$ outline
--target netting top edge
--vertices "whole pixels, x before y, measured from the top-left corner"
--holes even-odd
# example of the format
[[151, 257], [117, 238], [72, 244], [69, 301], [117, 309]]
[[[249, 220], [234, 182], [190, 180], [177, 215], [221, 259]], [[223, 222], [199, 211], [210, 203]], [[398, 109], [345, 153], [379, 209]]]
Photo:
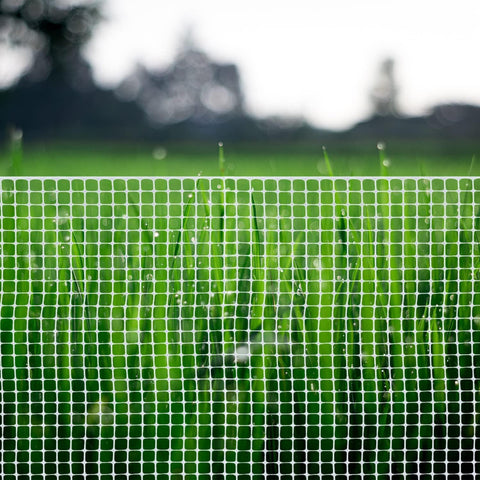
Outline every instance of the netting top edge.
[[328, 180], [332, 181], [339, 180], [357, 181], [366, 180], [385, 180], [389, 181], [394, 180], [413, 180], [417, 181], [426, 180], [480, 180], [480, 176], [470, 176], [466, 175], [460, 176], [230, 176], [213, 175], [209, 176], [4, 176], [0, 176], [0, 181], [11, 180], [9, 181], [24, 180], [62, 180], [66, 181], [83, 180], [201, 180], [256, 180], [260, 181], [269, 180], [288, 180], [318, 180], [323, 181]]

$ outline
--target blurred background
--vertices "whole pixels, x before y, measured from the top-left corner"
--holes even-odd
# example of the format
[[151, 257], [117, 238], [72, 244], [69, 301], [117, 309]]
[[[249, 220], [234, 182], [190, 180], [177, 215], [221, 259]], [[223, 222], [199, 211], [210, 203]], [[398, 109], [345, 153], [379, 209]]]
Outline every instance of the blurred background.
[[[480, 147], [480, 62], [477, 53], [477, 26], [480, 19], [480, 4], [475, 0], [458, 0], [455, 5], [431, 0], [413, 1], [352, 0], [283, 2], [269, 0], [228, 3], [220, 0], [160, 2], [153, 0], [0, 0], [0, 132], [2, 140], [0, 174], [57, 175], [174, 175], [218, 174], [217, 144], [224, 141], [228, 175], [327, 175], [321, 146], [327, 146], [336, 174], [480, 174], [480, 170], [472, 160]], [[377, 145], [386, 146], [379, 154]]]

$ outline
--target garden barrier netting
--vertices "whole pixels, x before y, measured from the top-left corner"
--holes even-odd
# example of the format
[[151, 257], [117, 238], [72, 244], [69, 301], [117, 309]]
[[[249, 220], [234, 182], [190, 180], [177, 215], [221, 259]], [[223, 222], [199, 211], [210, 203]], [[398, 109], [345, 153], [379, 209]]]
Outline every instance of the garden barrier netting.
[[0, 178], [1, 412], [0, 475], [5, 479], [242, 479], [479, 478], [480, 464], [480, 178], [247, 178], [243, 177], [143, 178], [31, 178]]

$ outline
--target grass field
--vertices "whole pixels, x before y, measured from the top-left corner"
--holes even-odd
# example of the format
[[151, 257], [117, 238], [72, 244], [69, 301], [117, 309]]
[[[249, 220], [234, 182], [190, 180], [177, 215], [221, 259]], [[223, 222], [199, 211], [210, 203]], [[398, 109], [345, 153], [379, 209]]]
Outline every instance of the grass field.
[[[1, 379], [3, 433], [1, 466], [3, 478], [201, 479], [402, 478], [473, 478], [480, 470], [477, 447], [480, 436], [480, 308], [479, 179], [312, 178], [281, 179], [201, 178], [222, 169], [216, 150], [170, 147], [166, 150], [147, 148], [24, 148], [5, 153], [4, 171], [32, 175], [73, 175], [78, 174], [193, 175], [188, 179], [2, 179], [0, 211]], [[314, 146], [295, 157], [293, 146], [252, 154], [251, 146], [237, 146], [227, 154], [226, 174], [327, 175], [336, 173], [414, 174], [431, 169], [437, 174], [465, 174], [477, 168], [466, 153], [454, 162], [448, 151], [433, 161], [426, 147], [416, 149], [426, 163], [420, 167], [412, 157], [385, 158], [385, 151], [351, 157], [345, 148], [332, 165]]]
[[158, 478], [348, 478], [383, 478], [457, 478], [480, 471], [478, 453], [480, 393], [479, 253], [479, 180], [311, 179], [257, 180], [195, 177], [190, 179], [2, 180], [1, 214], [1, 342], [3, 422], [3, 478]]
[[[147, 144], [134, 145], [121, 143], [114, 145], [105, 144], [89, 145], [49, 144], [27, 144], [24, 149], [21, 170], [23, 175], [92, 175], [179, 176], [218, 175], [217, 144], [171, 144], [164, 146]], [[242, 175], [287, 176], [298, 175], [311, 176], [328, 175], [323, 157], [322, 144], [276, 143], [257, 144], [227, 144], [225, 148], [227, 161], [226, 175]], [[472, 157], [480, 153], [480, 144], [457, 144], [426, 141], [405, 143], [393, 142], [387, 145], [389, 175], [466, 175], [469, 171]], [[326, 143], [336, 174], [345, 175], [376, 175], [380, 173], [376, 143], [338, 142]], [[7, 147], [0, 156], [0, 175], [10, 174], [11, 154]], [[480, 162], [471, 173], [480, 176]]]

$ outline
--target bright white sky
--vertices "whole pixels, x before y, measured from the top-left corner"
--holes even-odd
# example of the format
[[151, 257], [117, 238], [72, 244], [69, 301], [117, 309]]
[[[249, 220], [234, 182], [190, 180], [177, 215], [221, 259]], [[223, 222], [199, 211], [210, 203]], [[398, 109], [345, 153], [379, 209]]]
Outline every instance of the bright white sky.
[[240, 69], [249, 110], [260, 116], [275, 114], [302, 115], [316, 125], [331, 128], [346, 128], [369, 114], [368, 93], [374, 83], [379, 63], [386, 56], [395, 57], [398, 82], [401, 88], [399, 100], [404, 112], [412, 114], [422, 113], [436, 103], [452, 101], [480, 103], [480, 57], [478, 53], [480, 17], [480, 0], [474, 0], [260, 0], [106, 0], [106, 21], [99, 29], [87, 53], [95, 69], [96, 78], [102, 83], [112, 85], [119, 81], [138, 61], [154, 67], [166, 66], [173, 58], [181, 35], [188, 26], [192, 27], [199, 45], [217, 61], [237, 63]]

